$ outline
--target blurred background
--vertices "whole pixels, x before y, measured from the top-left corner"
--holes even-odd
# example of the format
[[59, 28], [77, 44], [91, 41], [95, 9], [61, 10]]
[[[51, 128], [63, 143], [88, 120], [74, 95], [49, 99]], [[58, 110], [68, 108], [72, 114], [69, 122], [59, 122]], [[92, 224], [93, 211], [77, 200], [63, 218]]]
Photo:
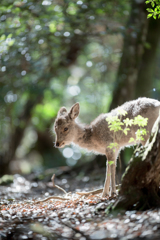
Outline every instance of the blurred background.
[[[93, 155], [75, 146], [67, 146], [63, 149], [54, 149], [54, 140], [53, 125], [58, 111], [61, 106], [69, 108], [76, 102], [80, 103], [81, 110], [79, 118], [81, 122], [89, 123], [101, 113], [105, 113], [129, 100], [142, 96], [151, 97], [160, 100], [160, 20], [147, 19], [146, 5], [144, 0], [98, 0], [71, 0], [1, 0], [0, 9], [0, 135], [0, 175], [8, 173], [29, 173], [33, 171], [63, 166], [75, 166], [89, 162], [91, 167], [92, 162], [105, 166], [105, 157]], [[127, 163], [131, 151], [127, 149], [122, 154], [122, 163]]]

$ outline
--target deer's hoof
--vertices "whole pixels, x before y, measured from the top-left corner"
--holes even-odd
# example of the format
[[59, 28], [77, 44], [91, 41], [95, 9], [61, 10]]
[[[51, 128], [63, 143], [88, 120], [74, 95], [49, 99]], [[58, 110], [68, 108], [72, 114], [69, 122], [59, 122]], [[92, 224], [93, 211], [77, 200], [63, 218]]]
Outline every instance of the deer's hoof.
[[111, 195], [111, 197], [116, 197], [117, 196], [116, 192], [112, 192]]
[[102, 193], [102, 198], [104, 198], [107, 197], [105, 198], [109, 197], [109, 193]]

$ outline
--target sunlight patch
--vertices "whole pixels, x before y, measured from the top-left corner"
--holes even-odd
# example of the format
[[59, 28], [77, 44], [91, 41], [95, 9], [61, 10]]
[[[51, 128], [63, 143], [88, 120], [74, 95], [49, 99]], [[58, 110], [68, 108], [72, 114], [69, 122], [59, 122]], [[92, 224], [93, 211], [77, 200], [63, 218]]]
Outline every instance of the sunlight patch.
[[71, 156], [72, 158], [73, 152], [72, 148], [65, 148], [63, 151], [63, 156], [66, 158], [70, 158]]

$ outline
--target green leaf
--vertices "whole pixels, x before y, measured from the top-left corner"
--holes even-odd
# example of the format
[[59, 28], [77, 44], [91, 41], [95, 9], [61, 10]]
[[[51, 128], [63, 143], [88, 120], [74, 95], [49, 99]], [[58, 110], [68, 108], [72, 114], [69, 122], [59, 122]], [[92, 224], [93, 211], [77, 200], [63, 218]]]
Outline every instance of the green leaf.
[[119, 115], [125, 116], [127, 113], [124, 109], [119, 108], [118, 110], [117, 110]]
[[149, 12], [154, 12], [154, 10], [150, 8], [145, 9]]
[[67, 13], [71, 15], [75, 15], [77, 12], [77, 8], [76, 4], [72, 3], [70, 3], [68, 8], [67, 9]]
[[138, 115], [138, 116], [134, 118], [134, 125], [143, 126], [141, 127], [147, 126], [148, 118], [145, 118], [140, 115]]
[[4, 34], [0, 37], [0, 41], [4, 41], [6, 38], [5, 34]]
[[156, 15], [154, 15], [153, 18], [156, 19]]
[[147, 17], [148, 18], [152, 17], [153, 14], [148, 14]]
[[113, 123], [109, 126], [110, 130], [115, 132], [120, 131], [122, 130], [121, 125], [125, 125], [121, 122], [115, 122], [117, 121], [113, 122], [111, 122]]
[[11, 38], [12, 36], [11, 32], [7, 37], [7, 38]]
[[135, 142], [135, 140], [132, 136], [128, 142], [130, 143]]
[[106, 118], [106, 121], [110, 124], [115, 121], [120, 121], [120, 119], [118, 119], [118, 116], [110, 116]]
[[129, 128], [125, 128], [123, 131], [125, 135], [127, 135], [129, 130], [131, 130]]
[[57, 25], [55, 21], [54, 21], [49, 24], [49, 28], [50, 32], [54, 33], [54, 31], [55, 33], [57, 28], [56, 27]]
[[108, 165], [109, 163], [110, 167], [113, 163], [114, 165], [114, 161], [108, 161]]
[[115, 149], [119, 147], [119, 144], [114, 142], [115, 143], [110, 143], [108, 147], [106, 148], [113, 149], [114, 153], [115, 151]]
[[136, 140], [141, 141], [139, 140], [144, 141], [143, 135], [146, 135], [147, 133], [146, 129], [142, 128], [141, 128], [137, 130], [136, 135]]
[[8, 42], [8, 46], [12, 46], [14, 44], [15, 40], [16, 39], [13, 39]]
[[154, 7], [155, 5], [154, 1], [153, 3], [152, 1], [151, 6]]
[[145, 128], [140, 128], [142, 129], [139, 129], [140, 134], [143, 135], [147, 135], [147, 132]]
[[126, 119], [123, 120], [123, 121], [126, 125], [127, 126], [132, 126], [134, 122], [133, 119], [126, 118]]

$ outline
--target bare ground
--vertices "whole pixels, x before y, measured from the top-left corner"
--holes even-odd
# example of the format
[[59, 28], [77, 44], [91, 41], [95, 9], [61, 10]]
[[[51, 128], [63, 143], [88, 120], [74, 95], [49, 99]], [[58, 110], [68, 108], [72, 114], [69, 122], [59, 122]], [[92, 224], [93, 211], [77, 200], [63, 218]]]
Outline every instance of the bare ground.
[[27, 176], [15, 175], [13, 183], [6, 186], [0, 186], [1, 197], [0, 208], [0, 239], [40, 239], [44, 240], [51, 239], [60, 239], [58, 240], [75, 239], [86, 240], [91, 239], [95, 240], [102, 239], [118, 239], [122, 240], [135, 239], [151, 239], [149, 240], [160, 239], [160, 209], [152, 209], [145, 211], [126, 211], [108, 213], [108, 209], [111, 204], [113, 204], [116, 198], [101, 198], [100, 194], [95, 196], [83, 197], [78, 196], [75, 192], [92, 190], [103, 186], [102, 185], [104, 180], [105, 170], [97, 170], [88, 176], [84, 176], [83, 172], [78, 175], [73, 172], [64, 174], [60, 174], [63, 169], [59, 169], [55, 171], [59, 176], [56, 180], [56, 184], [62, 187], [68, 192], [67, 197], [70, 199], [65, 201], [57, 200], [52, 200], [42, 203], [36, 204], [36, 200], [45, 198], [51, 195], [66, 197], [64, 194], [52, 186], [52, 182], [50, 180], [51, 175], [49, 170], [47, 177], [42, 181], [37, 179], [42, 177], [39, 175], [31, 174]]

